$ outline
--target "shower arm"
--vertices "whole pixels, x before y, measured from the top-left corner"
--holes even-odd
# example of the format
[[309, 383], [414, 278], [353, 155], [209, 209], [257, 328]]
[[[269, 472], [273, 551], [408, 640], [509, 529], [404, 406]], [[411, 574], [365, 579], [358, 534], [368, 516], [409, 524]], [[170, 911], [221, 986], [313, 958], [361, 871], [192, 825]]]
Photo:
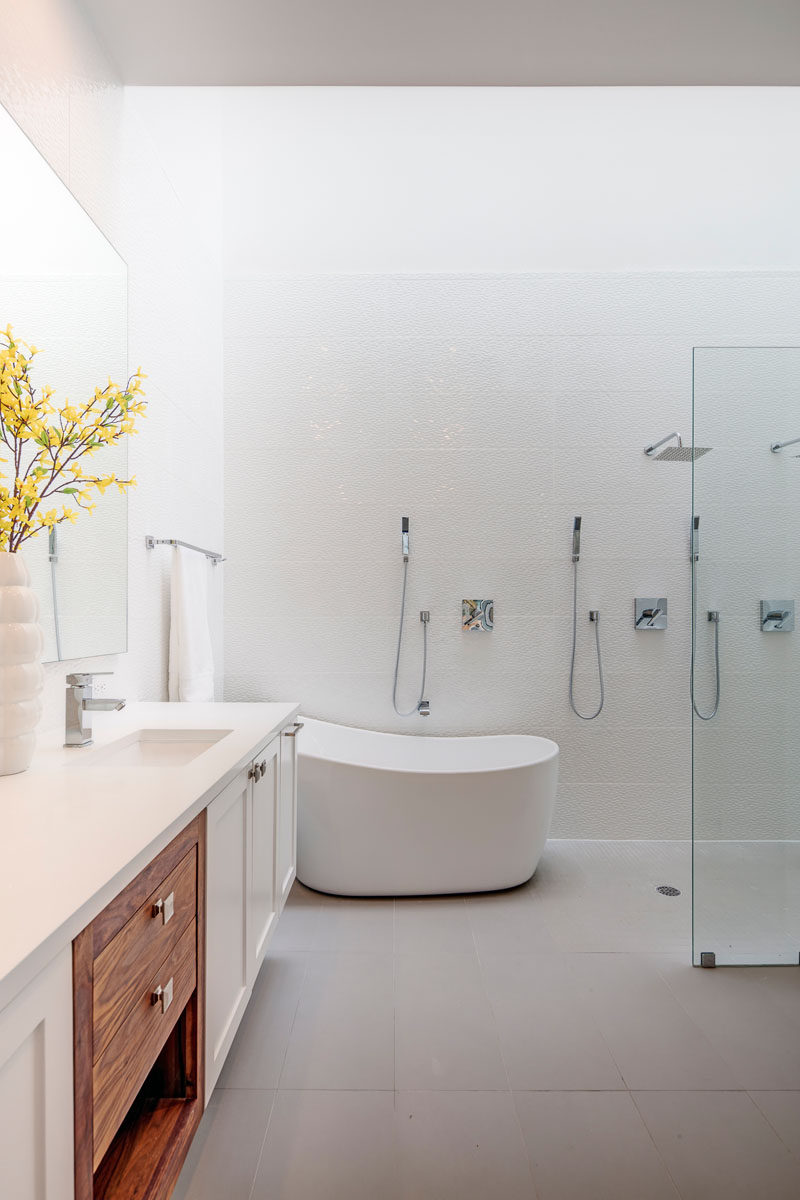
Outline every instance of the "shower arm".
[[773, 453], [777, 453], [783, 448], [800, 443], [800, 437], [782, 442], [776, 442], [771, 444], [770, 449]]
[[644, 448], [644, 452], [647, 456], [651, 456], [654, 452], [666, 443], [673, 439], [677, 439], [677, 447], [682, 448], [683, 444], [681, 436], [678, 432], [673, 432], [659, 441]]

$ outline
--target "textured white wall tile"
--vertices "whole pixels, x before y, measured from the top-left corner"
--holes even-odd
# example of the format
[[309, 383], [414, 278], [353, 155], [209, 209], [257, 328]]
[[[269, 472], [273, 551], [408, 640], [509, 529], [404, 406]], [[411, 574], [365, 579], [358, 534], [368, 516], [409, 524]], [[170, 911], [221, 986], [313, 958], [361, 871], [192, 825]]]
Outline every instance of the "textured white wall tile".
[[[310, 715], [376, 728], [409, 729], [391, 710], [391, 680], [401, 579], [399, 517], [410, 514], [412, 553], [402, 674], [402, 703], [412, 704], [420, 676], [418, 609], [430, 608], [430, 719], [412, 726], [434, 734], [553, 730], [562, 748], [562, 785], [554, 829], [565, 836], [684, 837], [689, 828], [690, 754], [689, 664], [691, 467], [648, 460], [643, 446], [676, 428], [690, 438], [692, 343], [706, 336], [735, 339], [767, 327], [774, 304], [799, 304], [798, 276], [690, 273], [410, 277], [365, 276], [228, 279], [226, 286], [227, 503], [229, 522], [227, 693], [233, 696], [296, 694]], [[766, 439], [763, 416], [741, 415], [756, 386], [785, 412], [786, 380], [765, 363], [739, 376], [706, 371], [704, 406], [716, 413], [712, 453], [697, 464], [703, 554], [698, 575], [700, 608], [722, 608], [723, 700], [736, 689], [727, 714], [737, 729], [746, 729], [748, 700], [795, 660], [795, 643], [768, 642], [753, 618], [755, 594], [770, 586], [800, 595], [792, 538], [797, 463], [751, 452], [752, 438]], [[608, 703], [595, 725], [583, 726], [567, 706], [572, 604], [571, 534], [574, 515], [583, 515], [576, 686], [579, 702], [588, 708], [597, 685], [589, 607], [599, 607]], [[780, 836], [792, 826], [777, 786], [751, 812], [738, 800], [730, 836]], [[720, 734], [703, 746], [709, 790], [707, 823], [718, 837], [735, 771], [716, 771], [728, 741]], [[489, 635], [463, 635], [459, 629], [460, 601], [467, 596], [494, 598], [497, 628]], [[671, 627], [661, 635], [632, 628], [636, 595], [667, 595]], [[713, 692], [711, 628], [700, 624], [696, 689], [704, 705]], [[779, 687], [753, 728], [785, 737], [786, 690]], [[287, 634], [260, 621], [265, 607], [290, 615]], [[735, 413], [725, 399], [736, 382]], [[259, 468], [245, 471], [256, 449]], [[257, 645], [248, 634], [259, 620]]]
[[552, 829], [552, 837], [576, 838], [685, 838], [691, 835], [690, 811], [683, 794], [674, 787], [603, 784], [579, 785], [560, 783]]

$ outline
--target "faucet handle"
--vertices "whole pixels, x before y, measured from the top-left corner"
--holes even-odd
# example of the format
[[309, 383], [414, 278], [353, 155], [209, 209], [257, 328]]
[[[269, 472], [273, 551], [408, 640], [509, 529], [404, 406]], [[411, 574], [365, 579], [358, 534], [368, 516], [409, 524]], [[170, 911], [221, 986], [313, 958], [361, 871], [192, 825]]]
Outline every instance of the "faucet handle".
[[95, 676], [106, 675], [112, 675], [113, 671], [94, 671], [92, 672], [83, 672], [71, 673], [66, 676], [66, 682], [67, 686], [77, 686], [75, 687], [89, 686]]

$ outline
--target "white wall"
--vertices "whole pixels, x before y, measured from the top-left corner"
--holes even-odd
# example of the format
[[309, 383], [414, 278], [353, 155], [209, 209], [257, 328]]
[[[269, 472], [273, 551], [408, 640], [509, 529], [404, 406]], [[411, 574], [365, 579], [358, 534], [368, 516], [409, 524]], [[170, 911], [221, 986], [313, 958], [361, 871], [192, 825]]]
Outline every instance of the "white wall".
[[[800, 278], [800, 249], [793, 213], [800, 198], [800, 169], [785, 153], [800, 104], [796, 92], [725, 89], [534, 92], [301, 89], [224, 93], [226, 205], [226, 695], [233, 699], [297, 696], [308, 714], [378, 728], [462, 733], [511, 731], [551, 733], [562, 746], [562, 782], [554, 832], [566, 836], [671, 837], [689, 834], [689, 469], [645, 459], [643, 445], [691, 422], [691, 352], [693, 344], [797, 341]], [[570, 533], [574, 514], [584, 516], [580, 609], [601, 608], [608, 698], [602, 718], [587, 726], [572, 715], [566, 701], [571, 602]], [[414, 700], [419, 644], [418, 608], [431, 608], [431, 718], [403, 723], [393, 716], [390, 695], [400, 581], [399, 522], [405, 513], [412, 517], [412, 556], [403, 702]], [[664, 636], [633, 633], [632, 604], [636, 594], [669, 595], [671, 628]], [[487, 636], [460, 633], [460, 602], [470, 595], [496, 600], [496, 630]], [[780, 806], [755, 806], [731, 836], [781, 836], [788, 831]], [[578, 690], [584, 706], [592, 699], [591, 631], [583, 615]]]
[[227, 184], [226, 270], [236, 276], [276, 272], [493, 272], [595, 270], [721, 270], [800, 266], [800, 231], [795, 220], [799, 167], [791, 152], [800, 119], [800, 88], [316, 88], [221, 89], [225, 105], [225, 176]]
[[[148, 372], [149, 415], [141, 434], [130, 444], [130, 465], [140, 482], [129, 503], [129, 653], [111, 659], [92, 659], [86, 667], [116, 671], [104, 690], [132, 698], [165, 699], [167, 638], [169, 551], [145, 551], [143, 535], [174, 536], [221, 549], [223, 536], [221, 451], [222, 327], [218, 224], [201, 226], [177, 192], [145, 99], [121, 86], [74, 0], [0, 0], [3, 49], [0, 59], [0, 100], [128, 263], [130, 363]], [[48, 668], [45, 726], [63, 722], [63, 679], [74, 663]], [[216, 652], [221, 666], [221, 578], [212, 576], [211, 613]]]

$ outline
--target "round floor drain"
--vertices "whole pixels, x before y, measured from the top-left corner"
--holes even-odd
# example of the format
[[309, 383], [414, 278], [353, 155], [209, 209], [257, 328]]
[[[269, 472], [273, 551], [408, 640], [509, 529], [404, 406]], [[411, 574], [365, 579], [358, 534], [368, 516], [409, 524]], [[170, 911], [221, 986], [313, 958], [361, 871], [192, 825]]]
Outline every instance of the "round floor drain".
[[666, 885], [661, 885], [656, 888], [657, 892], [663, 895], [672, 897], [681, 895], [680, 890], [672, 886]]

